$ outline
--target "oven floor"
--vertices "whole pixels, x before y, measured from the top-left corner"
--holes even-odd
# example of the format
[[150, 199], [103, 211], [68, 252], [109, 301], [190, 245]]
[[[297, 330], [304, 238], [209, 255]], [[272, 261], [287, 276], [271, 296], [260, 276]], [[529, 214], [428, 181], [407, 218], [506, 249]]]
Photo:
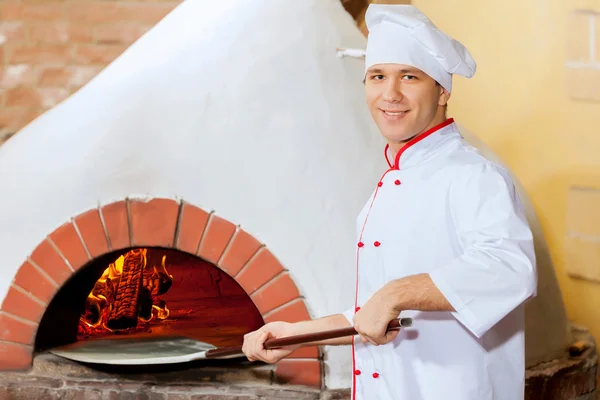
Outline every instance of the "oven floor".
[[274, 366], [229, 360], [204, 360], [200, 362], [169, 366], [125, 367], [98, 366], [94, 368], [47, 353], [36, 355], [32, 370], [25, 372], [10, 372], [0, 373], [0, 400], [16, 399], [21, 400], [153, 400], [253, 400], [257, 399], [340, 400], [350, 399], [349, 391], [321, 391], [304, 387], [278, 384], [274, 380]]

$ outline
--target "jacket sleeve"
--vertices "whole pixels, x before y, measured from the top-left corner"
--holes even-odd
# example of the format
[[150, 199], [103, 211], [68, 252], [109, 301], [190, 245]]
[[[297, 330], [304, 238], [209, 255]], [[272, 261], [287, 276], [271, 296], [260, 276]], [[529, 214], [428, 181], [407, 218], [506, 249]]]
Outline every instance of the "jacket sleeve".
[[352, 309], [348, 309], [342, 312], [341, 314], [345, 316], [348, 321], [349, 321], [350, 325], [354, 325], [353, 319], [355, 312], [355, 307], [350, 308]]
[[506, 171], [492, 164], [487, 163], [480, 165], [472, 165], [459, 172], [449, 191], [448, 210], [457, 233], [460, 255], [451, 262], [431, 272], [429, 276], [456, 311], [452, 313], [460, 322], [476, 336], [480, 337], [520, 304], [537, 294], [537, 277], [533, 238], [521, 203], [513, 183]]

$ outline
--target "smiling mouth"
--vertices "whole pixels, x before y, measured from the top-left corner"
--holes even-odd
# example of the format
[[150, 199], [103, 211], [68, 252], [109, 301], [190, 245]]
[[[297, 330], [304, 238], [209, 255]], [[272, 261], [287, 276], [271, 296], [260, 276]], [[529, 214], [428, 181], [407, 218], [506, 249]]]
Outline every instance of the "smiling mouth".
[[410, 111], [399, 111], [385, 110], [381, 110], [385, 115], [393, 117], [397, 117], [402, 116], [408, 112]]

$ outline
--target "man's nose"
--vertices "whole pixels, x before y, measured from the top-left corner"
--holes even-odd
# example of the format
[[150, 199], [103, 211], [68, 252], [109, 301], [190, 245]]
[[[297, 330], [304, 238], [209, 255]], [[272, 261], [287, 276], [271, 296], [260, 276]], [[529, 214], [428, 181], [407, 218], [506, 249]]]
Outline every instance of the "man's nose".
[[393, 103], [402, 101], [403, 95], [401, 89], [401, 85], [394, 80], [390, 80], [386, 86], [385, 90], [383, 93], [383, 100], [387, 102]]

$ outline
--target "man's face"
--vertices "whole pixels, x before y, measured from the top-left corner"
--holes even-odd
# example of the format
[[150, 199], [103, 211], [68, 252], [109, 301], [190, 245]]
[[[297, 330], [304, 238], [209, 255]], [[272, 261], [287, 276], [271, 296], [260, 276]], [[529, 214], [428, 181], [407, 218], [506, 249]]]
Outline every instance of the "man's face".
[[406, 65], [394, 64], [380, 64], [372, 66], [368, 69], [365, 79], [366, 99], [372, 116], [384, 137], [391, 143], [399, 143], [404, 142], [445, 120], [445, 106], [450, 96], [449, 93], [429, 76], [420, 70]]

